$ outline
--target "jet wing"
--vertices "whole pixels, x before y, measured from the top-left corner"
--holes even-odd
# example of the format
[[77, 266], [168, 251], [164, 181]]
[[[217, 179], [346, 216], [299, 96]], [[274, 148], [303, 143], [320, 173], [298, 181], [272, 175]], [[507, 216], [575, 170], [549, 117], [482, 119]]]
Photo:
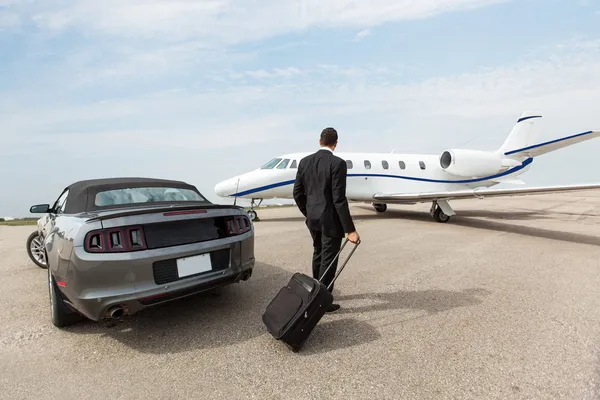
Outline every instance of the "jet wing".
[[373, 196], [374, 200], [391, 204], [396, 203], [405, 203], [428, 202], [436, 200], [452, 200], [476, 198], [506, 197], [539, 194], [554, 193], [572, 191], [578, 191], [596, 189], [600, 189], [600, 184], [582, 184], [578, 185], [556, 186], [521, 188], [498, 189], [480, 188], [452, 191], [438, 192], [408, 193], [379, 193]]
[[600, 131], [595, 131], [594, 130], [585, 132], [538, 144], [533, 145], [526, 147], [509, 151], [504, 154], [508, 156], [536, 157], [559, 149], [565, 147], [584, 141], [600, 136]]

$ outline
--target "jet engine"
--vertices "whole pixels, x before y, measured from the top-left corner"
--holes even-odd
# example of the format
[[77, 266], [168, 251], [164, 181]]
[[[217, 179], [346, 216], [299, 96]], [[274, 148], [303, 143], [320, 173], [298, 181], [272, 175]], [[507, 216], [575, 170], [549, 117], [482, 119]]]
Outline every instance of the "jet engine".
[[509, 168], [521, 165], [519, 161], [507, 158], [498, 153], [473, 150], [452, 149], [443, 152], [440, 157], [440, 165], [442, 169], [454, 175], [465, 177], [478, 177], [497, 174], [503, 172]]

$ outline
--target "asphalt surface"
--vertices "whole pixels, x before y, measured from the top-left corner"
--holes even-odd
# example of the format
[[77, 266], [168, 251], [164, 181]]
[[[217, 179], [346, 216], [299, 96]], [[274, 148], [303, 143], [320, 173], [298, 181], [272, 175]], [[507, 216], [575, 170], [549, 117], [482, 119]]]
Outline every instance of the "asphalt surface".
[[51, 326], [45, 272], [29, 261], [23, 245], [33, 227], [0, 227], [0, 398], [5, 399], [383, 399], [591, 399], [600, 397], [600, 191], [503, 199], [454, 201], [458, 214], [447, 224], [434, 223], [428, 215], [428, 205], [393, 207], [378, 217], [368, 205], [351, 207], [363, 242], [337, 282], [334, 294], [342, 307], [337, 313], [326, 315], [300, 353], [293, 353], [266, 333], [260, 318], [265, 307], [294, 271], [310, 272], [311, 241], [300, 214], [293, 208], [260, 210], [257, 229], [256, 253], [259, 263], [251, 280], [207, 295], [190, 298], [144, 312], [112, 328], [87, 321], [62, 331]]

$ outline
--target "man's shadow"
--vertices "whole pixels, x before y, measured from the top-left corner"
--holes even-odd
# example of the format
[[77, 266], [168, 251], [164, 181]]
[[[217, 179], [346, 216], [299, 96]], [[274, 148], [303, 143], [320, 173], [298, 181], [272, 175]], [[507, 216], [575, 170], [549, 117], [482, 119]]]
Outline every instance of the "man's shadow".
[[447, 311], [455, 308], [471, 306], [481, 304], [482, 300], [477, 296], [484, 296], [492, 293], [485, 289], [467, 289], [460, 291], [437, 290], [431, 289], [432, 290], [412, 291], [402, 291], [378, 293], [364, 293], [348, 295], [337, 295], [335, 299], [341, 302], [364, 301], [373, 303], [361, 306], [346, 306], [336, 312], [340, 314], [362, 312], [373, 312], [402, 309], [424, 311], [428, 314], [433, 314]]
[[[344, 304], [339, 310], [332, 314], [333, 321], [327, 321], [329, 318], [328, 313], [315, 328], [311, 336], [299, 354], [305, 355], [320, 354], [339, 349], [363, 344], [379, 339], [381, 335], [378, 329], [384, 326], [381, 322], [375, 323], [379, 316], [363, 318], [362, 313], [385, 311], [403, 311], [392, 314], [391, 318], [397, 325], [416, 318], [424, 318], [423, 314], [416, 317], [408, 311], [423, 311], [428, 315], [436, 314], [457, 308], [477, 305], [482, 303], [481, 296], [488, 296], [491, 292], [485, 289], [467, 289], [460, 291], [436, 290], [408, 291], [402, 291], [383, 293], [363, 293], [348, 295], [335, 295], [335, 299], [341, 303], [364, 302], [372, 304], [353, 306]], [[344, 317], [348, 315], [356, 315], [356, 317]], [[341, 319], [336, 318], [343, 315]]]

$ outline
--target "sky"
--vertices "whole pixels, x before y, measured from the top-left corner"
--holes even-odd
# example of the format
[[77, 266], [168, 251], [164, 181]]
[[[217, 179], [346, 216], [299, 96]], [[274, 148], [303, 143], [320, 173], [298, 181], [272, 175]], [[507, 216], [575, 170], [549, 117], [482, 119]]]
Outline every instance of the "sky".
[[[522, 112], [532, 110], [543, 114], [541, 141], [600, 128], [600, 2], [593, 0], [134, 0], [0, 0], [0, 216], [27, 216], [30, 204], [52, 203], [67, 184], [82, 179], [117, 176], [144, 176], [182, 180], [195, 184], [209, 200], [226, 202], [213, 194], [216, 182], [258, 167], [279, 154], [317, 149], [321, 129], [334, 126], [340, 135], [339, 151], [385, 151], [438, 154], [449, 148], [497, 150]], [[600, 182], [600, 173], [594, 162], [600, 150], [600, 140], [593, 140], [540, 157], [523, 179], [528, 186]]]

